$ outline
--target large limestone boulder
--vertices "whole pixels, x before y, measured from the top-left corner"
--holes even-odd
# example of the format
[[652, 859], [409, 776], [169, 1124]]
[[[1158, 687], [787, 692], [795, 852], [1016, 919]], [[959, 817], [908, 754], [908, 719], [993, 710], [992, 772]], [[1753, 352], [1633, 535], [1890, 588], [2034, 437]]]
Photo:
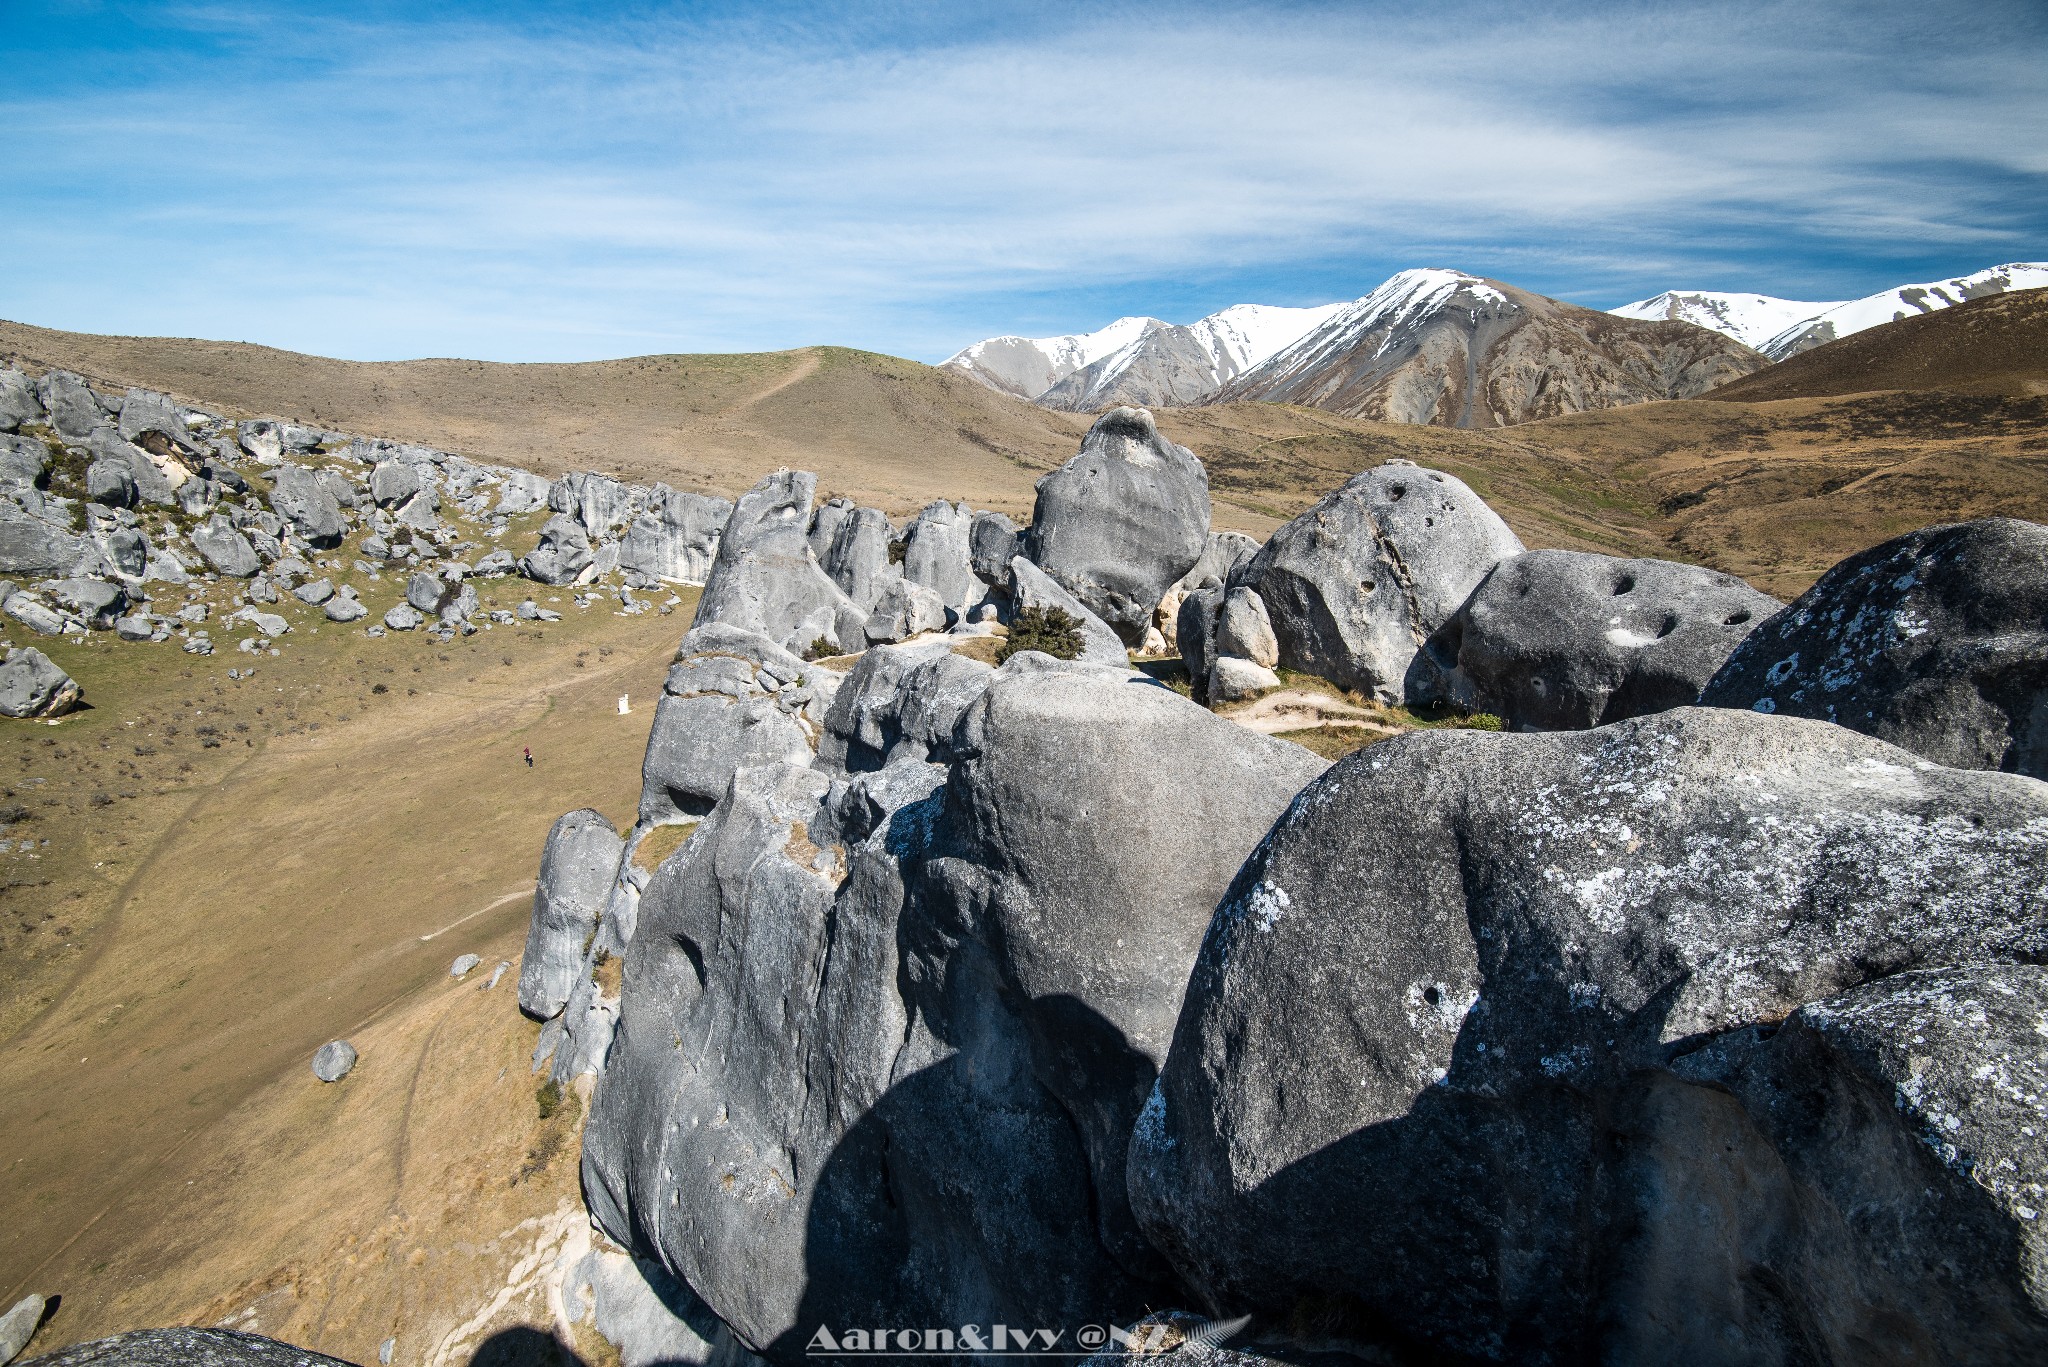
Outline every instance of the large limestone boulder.
[[30, 486], [39, 481], [52, 462], [51, 450], [42, 442], [32, 438], [0, 435], [0, 484], [15, 486]]
[[903, 538], [902, 578], [931, 590], [946, 608], [960, 614], [983, 600], [988, 586], [973, 572], [970, 539], [974, 513], [964, 504], [954, 505], [942, 501], [929, 504], [907, 528]]
[[[987, 689], [995, 672], [989, 666], [956, 654], [947, 640], [901, 645], [878, 645], [868, 650], [837, 690], [827, 713], [818, 746], [819, 767], [841, 774], [879, 771], [907, 760], [949, 763], [955, 758], [955, 739], [963, 718]], [[871, 813], [861, 823], [862, 837], [880, 819]]]
[[151, 441], [162, 451], [177, 449], [197, 454], [197, 450], [190, 438], [182, 410], [169, 394], [131, 386], [126, 392], [120, 405], [117, 426], [119, 435], [130, 442]]
[[53, 429], [61, 436], [75, 442], [86, 440], [96, 428], [107, 424], [110, 415], [97, 396], [77, 374], [62, 370], [52, 370], [44, 375], [38, 385], [38, 396]]
[[947, 605], [937, 592], [907, 578], [899, 577], [889, 582], [879, 597], [863, 629], [867, 641], [875, 643], [901, 642], [923, 633], [942, 630], [947, 626]]
[[[1333, 1306], [1351, 1333], [1431, 1359], [1532, 1362], [2022, 1361], [2048, 1343], [2032, 1196], [2048, 1178], [2039, 1139], [2006, 1129], [2040, 1062], [2007, 1046], [2037, 1019], [2024, 994], [1960, 1057], [1953, 1026], [1972, 1012], [1897, 975], [1968, 964], [1969, 994], [1998, 992], [1982, 966], [2037, 961], [2048, 948], [2048, 786], [2019, 776], [1947, 769], [1825, 723], [1691, 707], [1583, 733], [1417, 732], [1348, 757], [1300, 795], [1235, 879], [1205, 938], [1163, 1075], [1131, 1142], [1130, 1181], [1140, 1224], [1208, 1304], [1283, 1318]], [[1818, 1022], [1883, 1000], [1864, 1058], [1840, 1070], [1780, 1023], [1799, 1012]]]
[[[1171, 1292], [1164, 1267], [1136, 1233], [1122, 1189], [1127, 1134], [1164, 1051], [1194, 949], [1229, 875], [1320, 762], [1300, 749], [1237, 728], [1130, 674], [1023, 658], [995, 673], [950, 656], [986, 687], [961, 720], [951, 771], [910, 753], [842, 777], [795, 764], [743, 768], [687, 845], [652, 877], [626, 959], [624, 1001], [585, 1135], [584, 1186], [599, 1225], [691, 1286], [745, 1345], [779, 1362], [799, 1363], [819, 1325], [1123, 1323]], [[860, 668], [878, 682], [877, 656], [896, 657], [904, 683], [953, 671], [942, 649], [877, 646]]]
[[85, 542], [68, 531], [69, 517], [61, 525], [30, 512], [15, 502], [0, 500], [0, 573], [40, 577], [71, 573], [88, 553]]
[[228, 518], [216, 513], [205, 523], [191, 530], [189, 538], [193, 546], [213, 569], [224, 576], [247, 578], [256, 574], [261, 568], [260, 561], [252, 543]]
[[41, 421], [45, 415], [34, 381], [19, 369], [12, 367], [0, 367], [0, 431], [16, 432], [22, 424]]
[[980, 511], [973, 514], [969, 532], [970, 567], [976, 576], [992, 586], [1007, 585], [1010, 561], [1025, 551], [1022, 532], [1008, 516], [996, 511]]
[[897, 534], [883, 510], [870, 508], [854, 508], [839, 519], [826, 554], [821, 559], [822, 567], [857, 607], [871, 612], [891, 584], [903, 579], [902, 567], [892, 560], [891, 548]]
[[586, 808], [564, 814], [552, 825], [543, 850], [526, 945], [521, 962], [518, 997], [521, 1010], [533, 1019], [548, 1020], [563, 1012], [618, 875], [626, 844], [603, 814]]
[[636, 489], [614, 478], [597, 472], [581, 472], [568, 475], [557, 481], [550, 491], [549, 506], [575, 517], [591, 537], [608, 537], [631, 521], [636, 510]]
[[269, 500], [272, 510], [289, 524], [298, 537], [313, 547], [325, 549], [338, 545], [347, 528], [339, 505], [333, 494], [309, 468], [284, 463], [275, 469]]
[[619, 566], [674, 582], [702, 584], [710, 573], [723, 527], [731, 515], [732, 505], [727, 500], [676, 490], [661, 484], [654, 486], [651, 505], [633, 518], [619, 546]]
[[370, 472], [369, 485], [372, 498], [379, 507], [391, 508], [403, 503], [428, 486], [432, 478], [432, 466], [398, 459], [387, 459], [377, 463]]
[[834, 497], [817, 507], [812, 513], [807, 535], [808, 542], [815, 557], [824, 565], [840, 527], [856, 507], [852, 500], [842, 497]]
[[495, 511], [508, 515], [515, 515], [540, 509], [547, 506], [552, 483], [543, 477], [522, 470], [503, 470], [501, 474], [502, 484]]
[[43, 586], [52, 602], [68, 615], [76, 618], [95, 630], [111, 630], [115, 621], [126, 613], [130, 600], [125, 589], [119, 584], [96, 578], [69, 578]]
[[[239, 448], [261, 464], [268, 466], [278, 465], [283, 459], [284, 444], [280, 425], [274, 421], [256, 419], [240, 421], [237, 425], [236, 437]], [[294, 449], [310, 449], [310, 445], [302, 448], [295, 445]]]
[[62, 715], [75, 709], [82, 699], [82, 690], [72, 678], [39, 650], [32, 647], [10, 649], [0, 667], [0, 714], [12, 718], [30, 718]]
[[2048, 779], [2048, 527], [2009, 518], [1925, 528], [1872, 548], [1837, 565], [1796, 601], [1754, 630], [1702, 691], [1703, 704], [1825, 719], [1876, 736], [1948, 766], [2009, 770]]
[[1060, 469], [1039, 479], [1031, 530], [1034, 562], [1119, 634], [1128, 646], [1142, 645], [1163, 594], [1201, 560], [1208, 540], [1210, 509], [1206, 470], [1192, 453], [1161, 436], [1149, 411], [1118, 407], [1099, 419], [1085, 438], [1080, 452]]
[[132, 469], [127, 461], [102, 457], [91, 462], [86, 471], [85, 489], [88, 500], [110, 507], [125, 508], [134, 506], [139, 499]]
[[839, 676], [803, 661], [763, 635], [725, 624], [706, 624], [686, 634], [667, 676], [644, 754], [638, 817], [643, 824], [661, 824], [706, 814], [728, 788], [737, 769], [781, 762], [808, 763]]
[[1685, 563], [1540, 549], [1502, 561], [1429, 641], [1410, 678], [1410, 698], [1449, 701], [1469, 710], [1496, 714], [1516, 729], [1557, 730], [1585, 728], [1691, 704], [1736, 646], [1783, 605], [1733, 576]]
[[718, 551], [697, 607], [694, 625], [726, 624], [757, 632], [792, 651], [807, 652], [820, 639], [836, 650], [857, 650], [864, 644], [866, 615], [824, 572], [811, 552], [807, 537], [810, 505], [817, 477], [811, 472], [783, 470], [765, 478], [738, 501], [722, 534]]
[[190, 474], [176, 461], [158, 458], [127, 441], [110, 425], [103, 425], [95, 429], [85, 441], [95, 467], [118, 466], [127, 468], [134, 493], [133, 501], [167, 506], [175, 502], [175, 490]]
[[567, 515], [556, 515], [543, 526], [536, 547], [520, 560], [520, 571], [529, 579], [551, 586], [564, 586], [575, 582], [595, 563], [589, 538], [579, 521]]
[[1282, 664], [1392, 703], [1405, 700], [1409, 670], [1420, 645], [1452, 616], [1496, 564], [1524, 549], [1511, 530], [1471, 489], [1453, 476], [1402, 462], [1392, 462], [1356, 476], [1277, 532], [1253, 558], [1234, 569], [1229, 582], [1254, 589], [1264, 602], [1274, 628]]

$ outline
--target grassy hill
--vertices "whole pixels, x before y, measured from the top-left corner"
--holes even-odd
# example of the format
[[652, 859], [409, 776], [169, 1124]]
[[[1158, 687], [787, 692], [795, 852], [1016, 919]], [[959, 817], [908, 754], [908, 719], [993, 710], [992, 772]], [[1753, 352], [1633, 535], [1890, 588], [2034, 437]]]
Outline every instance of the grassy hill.
[[1708, 397], [1725, 401], [1751, 402], [1900, 390], [2022, 397], [2048, 396], [2048, 290], [2024, 290], [1987, 297], [1937, 312], [1908, 318], [1862, 332], [1798, 355], [1713, 391]]

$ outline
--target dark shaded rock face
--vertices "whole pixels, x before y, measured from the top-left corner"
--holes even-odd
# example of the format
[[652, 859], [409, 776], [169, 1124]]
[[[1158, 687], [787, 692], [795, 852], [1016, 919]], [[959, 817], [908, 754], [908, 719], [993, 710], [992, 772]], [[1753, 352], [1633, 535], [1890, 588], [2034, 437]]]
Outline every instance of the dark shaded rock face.
[[620, 1023], [585, 1135], [584, 1185], [594, 1215], [610, 1234], [662, 1260], [753, 1348], [794, 1364], [818, 1326], [1125, 1323], [1172, 1291], [1167, 1268], [1136, 1230], [1123, 1188], [1129, 1130], [1163, 1056], [1195, 949], [1231, 872], [1321, 762], [1303, 750], [1245, 732], [1130, 674], [1022, 655], [998, 671], [923, 646], [877, 649], [842, 687], [828, 719], [832, 755], [860, 768], [773, 764], [737, 770], [725, 797], [647, 886], [627, 960]]
[[2042, 1274], [2040, 970], [2026, 965], [2048, 954], [2048, 786], [2018, 776], [1939, 768], [1871, 738], [1812, 721], [1691, 707], [1577, 734], [1419, 733], [1352, 755], [1301, 794], [1232, 883], [1201, 949], [1165, 1069], [1132, 1140], [1129, 1192], [1142, 1228], [1216, 1312], [1312, 1317], [1425, 1358], [1537, 1363], [2036, 1361], [2048, 1350], [2048, 1281]]
[[29, 1360], [23, 1367], [290, 1367], [354, 1367], [345, 1361], [263, 1337], [227, 1329], [180, 1328], [137, 1330], [74, 1346]]
[[1784, 605], [1734, 577], [1691, 564], [1542, 549], [1509, 558], [1497, 565], [1454, 616], [1434, 633], [1410, 673], [1409, 699], [1441, 700], [1500, 716], [1516, 729], [1551, 730], [1582, 729], [1690, 704], [1745, 636]]
[[1268, 611], [1282, 664], [1391, 702], [1404, 701], [1410, 666], [1423, 642], [1452, 616], [1496, 564], [1524, 549], [1511, 530], [1471, 489], [1450, 475], [1401, 462], [1363, 472], [1275, 533], [1254, 557], [1233, 569], [1229, 584], [1255, 589]]
[[624, 855], [624, 841], [603, 814], [587, 807], [563, 815], [551, 826], [542, 857], [518, 987], [519, 1008], [533, 1019], [546, 1021], [561, 1013], [571, 993], [585, 950], [598, 926]]
[[1149, 411], [1120, 407], [1103, 416], [1088, 433], [1080, 452], [1060, 469], [1039, 479], [1030, 535], [1033, 562], [1051, 578], [1111, 627], [1128, 646], [1141, 645], [1163, 595], [1201, 559], [1208, 543], [1210, 508], [1206, 470], [1192, 453], [1159, 435]]
[[1883, 739], [1948, 766], [2008, 770], [2048, 779], [2048, 527], [2011, 518], [1925, 528], [1874, 547], [1837, 565], [1795, 602], [1754, 631], [1709, 683], [1699, 700], [1708, 705], [1825, 719]]

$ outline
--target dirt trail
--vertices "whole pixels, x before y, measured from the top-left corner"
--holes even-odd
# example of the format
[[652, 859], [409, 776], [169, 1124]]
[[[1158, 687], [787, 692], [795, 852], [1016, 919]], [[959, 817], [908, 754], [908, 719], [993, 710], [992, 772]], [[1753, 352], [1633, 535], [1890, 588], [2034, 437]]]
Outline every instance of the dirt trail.
[[[654, 617], [592, 625], [617, 647], [571, 670], [561, 652], [534, 653], [476, 681], [425, 676], [403, 709], [273, 740], [187, 807], [139, 862], [108, 928], [58, 999], [0, 1049], [0, 1093], [10, 1098], [0, 1182], [0, 1300], [35, 1290], [66, 1298], [36, 1348], [192, 1314], [273, 1260], [272, 1272], [398, 1204], [407, 1186], [480, 1179], [457, 1161], [391, 1164], [393, 1135], [422, 1129], [399, 1094], [372, 1105], [370, 1086], [319, 1087], [307, 1070], [311, 1052], [328, 1038], [355, 1037], [367, 1076], [390, 1074], [366, 1038], [429, 1039], [421, 1011], [453, 991], [466, 1014], [457, 1052], [488, 1054], [502, 1084], [493, 1103], [514, 1159], [534, 1118], [531, 1080], [510, 1065], [531, 1047], [532, 1029], [515, 1014], [511, 979], [487, 995], [472, 990], [500, 956], [516, 963], [532, 875], [545, 829], [560, 812], [586, 804], [628, 819], [652, 707], [617, 716], [618, 694], [653, 699], [683, 622]], [[487, 1143], [493, 1122], [480, 1114], [424, 1141], [430, 1153]], [[314, 1144], [331, 1148], [300, 1208], [289, 1190]], [[465, 950], [486, 956], [469, 983], [450, 984], [447, 964]], [[249, 1151], [247, 1133], [272, 1129], [270, 1147]], [[196, 1242], [194, 1233], [220, 1227], [225, 1242]], [[528, 771], [519, 754], [530, 743], [541, 763]], [[501, 1213], [508, 1228], [521, 1218], [516, 1200]], [[458, 1094], [475, 1078], [437, 1084]], [[193, 1282], [196, 1267], [225, 1283]]]

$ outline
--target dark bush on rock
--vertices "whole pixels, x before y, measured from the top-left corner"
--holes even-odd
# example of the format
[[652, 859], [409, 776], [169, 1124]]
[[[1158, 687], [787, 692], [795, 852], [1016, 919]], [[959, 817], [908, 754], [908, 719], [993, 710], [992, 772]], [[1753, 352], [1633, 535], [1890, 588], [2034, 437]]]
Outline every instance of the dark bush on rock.
[[1009, 637], [998, 650], [997, 661], [999, 665], [1014, 655], [1026, 651], [1036, 651], [1064, 661], [1079, 659], [1084, 647], [1080, 620], [1056, 606], [1047, 608], [1025, 607], [1016, 613], [1009, 627]]

